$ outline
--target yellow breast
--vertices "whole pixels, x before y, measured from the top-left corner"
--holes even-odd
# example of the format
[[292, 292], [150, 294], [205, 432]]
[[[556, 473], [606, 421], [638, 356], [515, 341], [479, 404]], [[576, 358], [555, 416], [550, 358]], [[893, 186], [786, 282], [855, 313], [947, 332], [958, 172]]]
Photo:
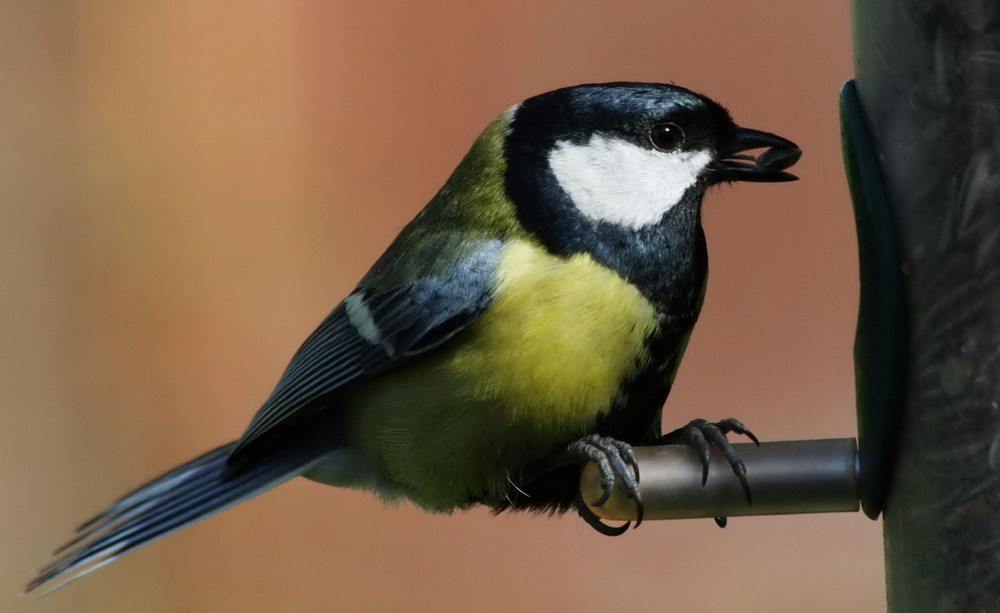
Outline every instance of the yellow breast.
[[[478, 320], [443, 346], [393, 370], [351, 387], [339, 401], [350, 415], [354, 445], [376, 476], [383, 495], [402, 494], [429, 509], [446, 510], [478, 500], [500, 500], [519, 468], [549, 455], [555, 449], [592, 431], [599, 417], [610, 410], [622, 384], [650, 361], [645, 340], [659, 323], [655, 308], [632, 286], [584, 254], [560, 259], [527, 242], [513, 242], [504, 249], [499, 266], [494, 302]], [[311, 476], [331, 483], [329, 477]]]
[[528, 242], [513, 242], [505, 248], [498, 270], [498, 284], [493, 304], [468, 332], [450, 364], [470, 385], [469, 392], [481, 398], [497, 398], [506, 408], [512, 421], [539, 426], [590, 427], [598, 416], [608, 411], [621, 385], [649, 361], [644, 341], [659, 323], [655, 308], [635, 287], [587, 255], [579, 254], [567, 259], [556, 257]]

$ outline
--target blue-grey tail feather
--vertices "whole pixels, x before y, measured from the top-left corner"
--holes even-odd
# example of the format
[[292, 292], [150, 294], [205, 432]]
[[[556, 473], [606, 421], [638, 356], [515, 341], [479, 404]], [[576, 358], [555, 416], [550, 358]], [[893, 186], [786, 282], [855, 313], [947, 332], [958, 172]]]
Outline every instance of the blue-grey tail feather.
[[80, 526], [75, 538], [55, 552], [61, 556], [44, 568], [26, 587], [26, 593], [58, 580], [48, 591], [57, 589], [130, 551], [263, 492], [307, 470], [319, 454], [298, 452], [272, 453], [237, 471], [232, 470], [225, 464], [236, 443], [232, 442], [215, 449], [145, 484], [122, 497], [108, 509]]

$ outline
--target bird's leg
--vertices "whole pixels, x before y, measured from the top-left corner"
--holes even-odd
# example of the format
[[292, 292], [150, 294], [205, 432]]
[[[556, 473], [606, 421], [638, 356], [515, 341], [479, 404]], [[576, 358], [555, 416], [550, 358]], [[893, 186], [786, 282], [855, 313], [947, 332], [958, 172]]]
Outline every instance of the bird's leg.
[[[596, 507], [602, 505], [609, 499], [616, 481], [620, 479], [627, 496], [635, 501], [637, 509], [636, 528], [643, 522], [643, 506], [639, 489], [639, 468], [631, 445], [622, 441], [596, 434], [591, 434], [569, 444], [561, 455], [562, 462], [582, 464], [592, 461], [596, 464], [601, 475], [602, 495], [590, 504]], [[632, 522], [616, 528], [603, 523], [599, 517], [590, 510], [582, 499], [577, 499], [577, 505], [580, 516], [600, 533], [611, 536], [623, 534]]]
[[[723, 453], [740, 482], [749, 504], [753, 504], [746, 473], [746, 466], [725, 435], [730, 432], [746, 436], [759, 446], [759, 439], [737, 419], [727, 418], [714, 423], [699, 418], [657, 439], [656, 444], [685, 444], [693, 446], [699, 455], [703, 467], [702, 476], [703, 485], [707, 482], [710, 460], [710, 446], [714, 445]], [[716, 522], [721, 528], [726, 526], [726, 517], [716, 517]]]

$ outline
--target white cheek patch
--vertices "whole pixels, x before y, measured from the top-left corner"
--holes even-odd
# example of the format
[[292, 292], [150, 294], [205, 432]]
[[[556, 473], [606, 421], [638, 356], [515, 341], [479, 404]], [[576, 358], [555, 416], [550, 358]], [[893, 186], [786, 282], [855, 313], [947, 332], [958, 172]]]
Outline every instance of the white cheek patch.
[[589, 218], [635, 229], [658, 222], [662, 216], [679, 202], [688, 188], [696, 183], [700, 174], [712, 160], [709, 151], [665, 152], [641, 147], [623, 140], [596, 135], [583, 145], [559, 141], [549, 155], [548, 162], [558, 182], [580, 212]]

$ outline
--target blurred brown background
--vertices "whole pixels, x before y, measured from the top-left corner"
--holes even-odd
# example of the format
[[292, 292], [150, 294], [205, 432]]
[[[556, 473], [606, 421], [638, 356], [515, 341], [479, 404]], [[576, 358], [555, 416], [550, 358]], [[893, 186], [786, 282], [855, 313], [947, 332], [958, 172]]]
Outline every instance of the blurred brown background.
[[0, 609], [24, 611], [559, 611], [884, 611], [880, 526], [857, 514], [735, 519], [722, 531], [711, 520], [650, 523], [618, 540], [603, 538], [574, 518], [493, 517], [483, 510], [433, 517], [411, 507], [387, 508], [368, 494], [322, 487], [302, 479], [150, 546], [43, 600], [14, 599], [25, 581], [78, 522], [130, 487], [241, 432], [298, 344], [442, 183], [482, 127], [516, 100], [562, 85], [609, 80], [673, 81], [721, 100], [744, 125], [785, 134], [805, 149], [797, 184], [722, 187], [708, 196], [705, 215], [713, 266], [706, 306], [666, 412], [668, 428], [696, 417], [738, 416], [767, 439], [849, 436], [855, 432], [851, 351], [856, 294], [853, 224], [840, 161], [836, 109], [837, 87], [852, 74], [847, 3], [786, 1], [526, 2], [54, 2], [11, 0], [0, 6], [0, 426]]

